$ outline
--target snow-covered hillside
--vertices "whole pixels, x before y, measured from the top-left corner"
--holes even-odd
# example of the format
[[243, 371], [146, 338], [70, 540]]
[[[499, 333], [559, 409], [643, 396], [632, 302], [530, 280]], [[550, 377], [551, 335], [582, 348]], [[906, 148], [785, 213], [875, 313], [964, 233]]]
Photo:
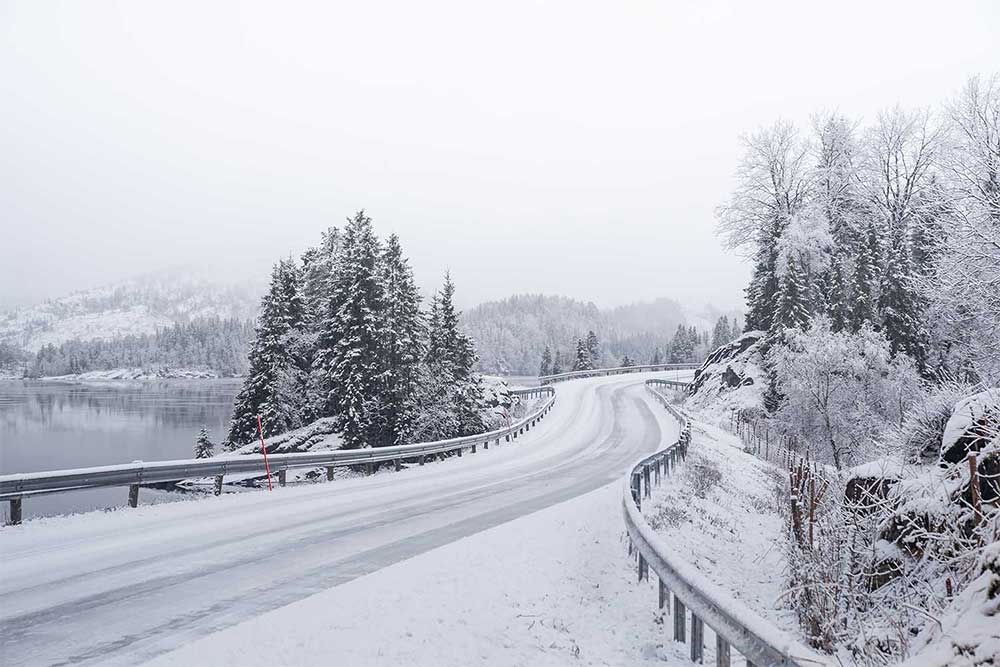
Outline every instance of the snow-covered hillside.
[[259, 289], [246, 285], [220, 285], [200, 278], [170, 273], [160, 273], [131, 280], [125, 283], [78, 292], [29, 307], [0, 314], [0, 342], [32, 352], [48, 344], [57, 345], [68, 340], [109, 339], [132, 334], [147, 334], [179, 322], [183, 323], [199, 318], [212, 317], [245, 319], [254, 317], [259, 301]]

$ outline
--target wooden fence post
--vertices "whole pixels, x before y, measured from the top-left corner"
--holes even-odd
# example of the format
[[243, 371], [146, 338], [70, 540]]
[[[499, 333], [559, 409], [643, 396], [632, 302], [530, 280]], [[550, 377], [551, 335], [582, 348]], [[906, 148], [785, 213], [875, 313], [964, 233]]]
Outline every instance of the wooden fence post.
[[658, 579], [658, 608], [663, 610], [666, 604], [667, 606], [667, 611], [669, 614], [669, 592], [665, 584], [662, 579]]

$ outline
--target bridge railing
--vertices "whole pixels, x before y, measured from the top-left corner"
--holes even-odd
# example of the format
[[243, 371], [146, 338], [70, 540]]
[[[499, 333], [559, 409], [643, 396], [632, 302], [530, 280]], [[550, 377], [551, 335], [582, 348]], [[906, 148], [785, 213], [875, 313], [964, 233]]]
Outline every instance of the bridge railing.
[[[9, 523], [15, 525], [21, 522], [23, 498], [36, 495], [103, 487], [129, 486], [128, 505], [137, 507], [140, 485], [181, 481], [185, 479], [214, 477], [214, 493], [220, 495], [225, 475], [265, 474], [265, 467], [263, 454], [245, 455], [228, 454], [211, 458], [136, 463], [65, 470], [4, 475], [0, 476], [0, 501], [10, 501]], [[338, 467], [367, 465], [370, 473], [375, 463], [391, 461], [399, 471], [403, 460], [415, 460], [422, 466], [428, 456], [451, 453], [461, 456], [465, 449], [475, 454], [479, 446], [488, 449], [491, 442], [512, 441], [535, 426], [554, 406], [556, 395], [552, 386], [510, 390], [511, 395], [527, 399], [544, 399], [542, 403], [524, 417], [511, 422], [508, 426], [485, 433], [438, 441], [386, 447], [267, 455], [267, 462], [272, 472], [277, 474], [279, 485], [284, 486], [288, 469], [326, 467], [327, 480], [333, 480], [333, 470]]]
[[673, 444], [637, 462], [626, 476], [623, 497], [623, 513], [629, 540], [629, 553], [637, 556], [638, 580], [648, 579], [650, 567], [657, 574], [659, 607], [673, 616], [674, 641], [686, 642], [689, 634], [691, 661], [702, 662], [704, 658], [704, 628], [706, 624], [715, 633], [717, 666], [731, 666], [731, 647], [745, 657], [747, 666], [815, 667], [829, 665], [826, 660], [758, 615], [706, 578], [695, 568], [672, 553], [670, 546], [646, 521], [641, 510], [643, 498], [651, 498], [652, 489], [673, 473], [686, 458], [691, 439], [691, 421], [654, 388], [656, 383], [646, 382], [647, 389], [681, 424], [680, 436]]
[[566, 372], [553, 375], [541, 376], [537, 379], [542, 386], [565, 380], [592, 377], [605, 376], [630, 373], [672, 370], [693, 370], [701, 368], [701, 364], [693, 363], [683, 363], [681, 364], [665, 364], [632, 366], [584, 370]]

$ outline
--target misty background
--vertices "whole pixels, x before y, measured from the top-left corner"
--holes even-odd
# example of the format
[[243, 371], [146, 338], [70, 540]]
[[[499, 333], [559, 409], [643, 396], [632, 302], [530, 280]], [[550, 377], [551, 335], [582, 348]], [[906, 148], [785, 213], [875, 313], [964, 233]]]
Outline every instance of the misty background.
[[749, 268], [720, 247], [712, 211], [731, 189], [742, 134], [781, 115], [807, 127], [810, 113], [848, 99], [847, 115], [869, 119], [890, 99], [910, 107], [931, 105], [974, 73], [996, 69], [1000, 11], [996, 2], [915, 2], [842, 2], [806, 18], [799, 2], [506, 3], [493, 7], [467, 3], [153, 3], [10, 1], [0, 4], [0, 145], [0, 308], [16, 306], [158, 270], [178, 267], [225, 280], [265, 279], [274, 260], [303, 251], [325, 227], [364, 207], [385, 234], [398, 233], [424, 290], [433, 288], [450, 268], [464, 306], [521, 292], [562, 294], [606, 306], [665, 296], [687, 302], [739, 307]]

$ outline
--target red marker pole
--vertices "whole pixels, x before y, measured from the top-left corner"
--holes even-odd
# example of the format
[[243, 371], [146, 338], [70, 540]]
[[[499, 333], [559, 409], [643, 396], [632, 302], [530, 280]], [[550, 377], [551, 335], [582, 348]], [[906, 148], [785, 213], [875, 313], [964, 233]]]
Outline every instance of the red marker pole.
[[259, 413], [257, 416], [258, 429], [261, 441], [264, 460], [268, 483], [269, 491], [273, 491], [266, 453], [266, 448], [262, 432], [261, 419]]

